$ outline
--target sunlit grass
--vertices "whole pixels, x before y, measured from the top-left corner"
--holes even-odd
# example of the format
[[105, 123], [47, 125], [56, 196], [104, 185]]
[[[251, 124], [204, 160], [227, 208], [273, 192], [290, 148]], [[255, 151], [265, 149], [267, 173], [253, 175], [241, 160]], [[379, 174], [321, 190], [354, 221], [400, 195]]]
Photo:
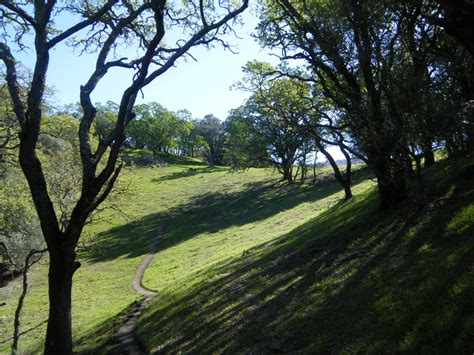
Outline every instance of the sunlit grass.
[[462, 209], [454, 216], [446, 227], [447, 232], [462, 233], [467, 231], [474, 223], [474, 204], [472, 204], [467, 206]]
[[[474, 310], [472, 303], [474, 296], [474, 234], [471, 211], [474, 201], [473, 183], [462, 169], [465, 160], [459, 166], [439, 165], [440, 190], [431, 192], [439, 196], [420, 210], [402, 209], [386, 214], [377, 212], [377, 199], [375, 191], [367, 182], [357, 185], [355, 199], [343, 204], [331, 190], [331, 184], [323, 186], [328, 195], [305, 199], [302, 195], [292, 195], [290, 201], [300, 201], [289, 208], [279, 198], [286, 193], [263, 192], [238, 201], [244, 206], [246, 223], [239, 223], [239, 214], [229, 221], [217, 211], [225, 211], [219, 203], [209, 203], [207, 213], [214, 221], [201, 230], [201, 224], [206, 224], [203, 210], [191, 209], [185, 217], [178, 215], [168, 237], [180, 242], [164, 246], [146, 275], [146, 281], [161, 292], [139, 323], [139, 336], [149, 349], [166, 353], [278, 353], [386, 353], [409, 352], [470, 353], [474, 348]], [[274, 213], [252, 217], [259, 212], [255, 206], [266, 204]], [[229, 250], [218, 246], [221, 240], [234, 247]], [[209, 234], [212, 225], [226, 227]], [[232, 197], [224, 204], [232, 210]]]
[[[80, 348], [94, 348], [95, 341], [99, 343], [104, 339], [91, 339], [90, 334], [95, 330], [115, 322], [118, 314], [139, 297], [131, 290], [131, 283], [136, 267], [149, 248], [159, 224], [163, 222], [161, 215], [165, 216], [172, 208], [189, 203], [191, 199], [207, 191], [215, 191], [225, 189], [227, 184], [233, 184], [233, 188], [239, 189], [239, 181], [243, 184], [253, 181], [264, 181], [277, 178], [271, 170], [252, 170], [244, 174], [229, 174], [227, 168], [208, 168], [205, 164], [196, 165], [170, 165], [159, 167], [133, 168], [127, 172], [127, 178], [133, 181], [133, 193], [120, 200], [120, 207], [125, 216], [115, 211], [104, 211], [93, 225], [87, 226], [84, 235], [88, 237], [92, 236], [92, 243], [81, 250], [78, 258], [82, 265], [75, 274], [73, 288], [73, 335]], [[30, 289], [26, 299], [21, 320], [21, 331], [27, 331], [20, 339], [20, 352], [36, 352], [42, 349], [48, 309], [47, 302], [47, 258], [39, 265], [35, 265], [30, 272]], [[13, 333], [13, 317], [21, 287], [21, 283], [19, 279], [0, 289], [2, 302], [7, 304], [0, 307], [0, 341], [8, 339]], [[0, 352], [8, 352], [11, 341], [0, 343]], [[143, 224], [143, 218], [148, 222]]]
[[[134, 182], [134, 192], [119, 202], [127, 217], [116, 211], [104, 211], [94, 225], [87, 227], [85, 235], [93, 235], [92, 244], [78, 253], [82, 266], [75, 275], [73, 297], [73, 327], [76, 351], [87, 353], [93, 351], [106, 352], [113, 348], [111, 340], [122, 315], [137, 297], [130, 284], [137, 265], [149, 248], [160, 225], [166, 226], [156, 257], [144, 277], [145, 285], [160, 292], [139, 324], [139, 337], [149, 350], [175, 353], [244, 352], [260, 353], [289, 352], [323, 353], [330, 352], [429, 352], [433, 350], [465, 352], [473, 349], [474, 319], [474, 284], [473, 197], [472, 183], [462, 169], [444, 162], [428, 171], [440, 187], [424, 208], [418, 211], [405, 208], [386, 214], [379, 213], [376, 190], [366, 170], [357, 173], [354, 180], [354, 199], [343, 204], [340, 186], [327, 177], [318, 183], [288, 186], [280, 182], [278, 174], [271, 170], [252, 169], [243, 173], [231, 173], [225, 167], [209, 167], [195, 160], [188, 164], [129, 169], [126, 176]], [[42, 347], [47, 315], [47, 264], [35, 266], [30, 278], [32, 287], [27, 297], [20, 330], [28, 332], [20, 339], [21, 352], [38, 352]], [[13, 314], [20, 288], [19, 280], [0, 290], [7, 304], [0, 308], [0, 340], [11, 336]], [[7, 352], [11, 342], [0, 344], [0, 353]]]

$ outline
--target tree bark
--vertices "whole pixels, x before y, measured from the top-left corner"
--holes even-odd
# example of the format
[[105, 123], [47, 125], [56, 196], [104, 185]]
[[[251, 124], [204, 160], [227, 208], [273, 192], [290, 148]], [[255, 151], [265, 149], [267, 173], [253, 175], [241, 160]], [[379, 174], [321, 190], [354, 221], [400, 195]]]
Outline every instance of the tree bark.
[[396, 169], [393, 168], [398, 164], [389, 161], [389, 158], [385, 159], [379, 159], [376, 165], [372, 166], [372, 168], [377, 178], [381, 210], [388, 210], [397, 207], [407, 197], [407, 191], [406, 180], [403, 174], [403, 167]]
[[313, 133], [313, 137], [315, 138], [315, 143], [318, 149], [326, 158], [330, 164], [333, 170], [335, 179], [338, 181], [343, 188], [345, 193], [345, 200], [350, 200], [353, 196], [351, 189], [351, 159], [341, 144], [338, 146], [345, 157], [346, 161], [346, 171], [344, 175], [341, 172], [337, 163], [329, 152], [325, 148], [321, 141], [319, 136]]
[[283, 174], [283, 179], [287, 181], [291, 184], [292, 182], [293, 184], [293, 171], [292, 160], [290, 159], [291, 160], [282, 159], [281, 167], [281, 171]]
[[350, 183], [346, 183], [342, 186], [344, 187], [345, 196], [345, 200], [348, 200], [352, 198], [353, 196]]
[[288, 183], [292, 183], [293, 181], [292, 170], [287, 167], [283, 167], [283, 176], [284, 180], [288, 181]]
[[431, 147], [431, 145], [426, 145], [428, 146], [424, 147], [423, 153], [424, 159], [424, 164], [425, 168], [428, 167], [433, 166], [435, 163], [435, 159], [433, 151]]
[[[74, 249], [66, 246], [60, 242], [63, 245], [58, 245], [56, 250], [50, 252], [50, 259], [48, 281], [49, 279], [49, 313], [44, 354], [72, 354], [71, 308], [72, 277], [79, 264], [75, 263], [75, 254]], [[64, 240], [66, 236], [63, 236], [57, 240]]]

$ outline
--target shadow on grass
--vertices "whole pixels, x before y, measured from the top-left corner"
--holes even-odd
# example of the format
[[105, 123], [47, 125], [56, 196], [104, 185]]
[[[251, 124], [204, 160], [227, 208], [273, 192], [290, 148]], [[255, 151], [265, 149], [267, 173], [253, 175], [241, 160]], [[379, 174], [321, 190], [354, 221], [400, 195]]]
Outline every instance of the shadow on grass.
[[[22, 337], [46, 324], [49, 321], [46, 319], [31, 327], [26, 330], [20, 331], [19, 333], [20, 341]], [[0, 339], [0, 344], [8, 343], [9, 342], [13, 342], [13, 336], [11, 336], [5, 339], [1, 340]]]
[[[152, 243], [157, 230], [160, 225], [169, 225], [168, 230], [161, 239], [156, 251], [167, 249], [202, 233], [214, 233], [232, 226], [240, 226], [268, 218], [280, 212], [294, 207], [305, 202], [318, 200], [334, 194], [341, 190], [340, 186], [334, 179], [313, 185], [280, 185], [255, 183], [245, 185], [244, 191], [211, 193], [202, 195], [185, 205], [179, 206], [165, 213], [149, 215], [137, 221], [108, 230], [99, 236], [99, 242], [83, 256], [92, 261], [110, 260], [124, 256], [133, 258], [147, 253]], [[367, 178], [367, 171], [362, 171], [354, 178], [354, 186]]]
[[121, 257], [135, 258], [148, 253], [152, 245], [159, 227], [166, 222], [166, 214], [151, 214], [135, 221], [113, 228], [99, 234], [96, 243], [91, 247], [81, 253], [81, 257], [93, 262], [107, 260], [112, 260]]
[[[187, 156], [183, 156], [162, 152], [158, 152], [157, 155], [162, 161], [164, 163], [172, 165], [177, 165], [200, 166], [204, 166], [208, 164], [203, 161], [199, 160], [195, 158], [191, 158]], [[123, 156], [128, 158], [133, 159], [139, 158], [143, 156], [154, 156], [153, 152], [149, 150], [131, 149], [124, 149]]]
[[74, 343], [74, 354], [79, 354], [83, 355], [90, 354], [121, 354], [120, 350], [120, 345], [118, 341], [115, 337], [116, 334], [121, 325], [125, 322], [130, 314], [131, 310], [135, 307], [136, 303], [134, 302], [115, 315], [109, 318], [97, 326], [91, 333], [93, 337], [89, 335], [84, 336], [78, 339]]
[[387, 214], [377, 213], [377, 198], [374, 190], [347, 203], [337, 205], [276, 241], [251, 249], [238, 258], [205, 271], [214, 281], [204, 283], [179, 295], [163, 296], [152, 305], [139, 325], [139, 336], [153, 352], [172, 353], [179, 351], [186, 353], [368, 353], [471, 353], [474, 349], [474, 234], [474, 223], [467, 221], [463, 228], [453, 229], [452, 222], [460, 213], [474, 203], [474, 189], [470, 178], [462, 177], [450, 184], [429, 204], [419, 211], [401, 210]]
[[187, 157], [188, 156], [182, 156], [166, 153], [159, 153], [160, 157], [168, 164], [179, 165], [187, 165], [202, 166], [206, 166], [207, 164], [206, 162]]
[[223, 171], [227, 171], [228, 169], [223, 167], [209, 166], [202, 168], [188, 168], [188, 169], [162, 176], [161, 177], [152, 179], [152, 182], [160, 182], [172, 180], [189, 177], [206, 173], [211, 173]]

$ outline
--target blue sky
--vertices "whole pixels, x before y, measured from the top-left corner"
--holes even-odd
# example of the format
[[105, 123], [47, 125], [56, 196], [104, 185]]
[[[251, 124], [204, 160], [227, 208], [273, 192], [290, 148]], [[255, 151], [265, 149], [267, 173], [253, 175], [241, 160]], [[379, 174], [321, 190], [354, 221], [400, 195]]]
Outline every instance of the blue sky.
[[[197, 61], [189, 59], [179, 61], [177, 65], [169, 70], [144, 89], [144, 97], [138, 99], [138, 103], [155, 101], [172, 111], [186, 109], [190, 111], [194, 118], [201, 118], [210, 113], [223, 120], [227, 117], [228, 111], [241, 105], [249, 94], [238, 90], [231, 90], [230, 86], [242, 78], [242, 67], [249, 61], [256, 59], [270, 62], [275, 65], [279, 64], [277, 58], [269, 54], [268, 50], [263, 50], [251, 35], [257, 23], [257, 19], [251, 10], [247, 10], [242, 17], [244, 25], [236, 28], [237, 35], [241, 38], [229, 38], [229, 42], [235, 44], [238, 54], [234, 54], [218, 46], [209, 50], [197, 47], [192, 49], [191, 53]], [[84, 84], [93, 70], [95, 62], [95, 55], [75, 55], [70, 48], [63, 45], [55, 48], [51, 54], [50, 65], [46, 84], [54, 88], [56, 104], [61, 105], [78, 102], [80, 85]], [[129, 72], [122, 70], [118, 70], [101, 82], [93, 94], [94, 102], [119, 101], [124, 89], [130, 84]], [[21, 55], [20, 59], [26, 66], [31, 68], [34, 62], [34, 56], [32, 52], [26, 52]], [[329, 148], [337, 160], [343, 156], [337, 149]]]
[[[244, 26], [236, 29], [239, 38], [229, 38], [230, 42], [236, 45], [237, 54], [233, 54], [219, 46], [208, 50], [204, 48], [193, 48], [190, 53], [198, 60], [182, 60], [174, 67], [158, 78], [144, 90], [144, 98], [139, 98], [138, 103], [155, 101], [167, 108], [174, 111], [187, 108], [195, 118], [201, 118], [210, 112], [224, 121], [229, 110], [242, 104], [248, 94], [237, 90], [230, 90], [231, 85], [242, 78], [241, 68], [247, 62], [254, 59], [264, 60], [277, 64], [277, 59], [266, 51], [261, 49], [251, 35], [257, 23], [257, 19], [249, 9], [243, 15]], [[55, 49], [51, 54], [50, 65], [46, 84], [54, 88], [57, 104], [62, 105], [79, 101], [79, 86], [84, 84], [93, 69], [95, 56], [91, 55], [79, 55], [72, 53], [72, 49], [62, 45]], [[123, 91], [130, 83], [128, 73], [123, 70], [118, 70], [100, 83], [93, 95], [93, 100], [103, 102], [110, 100], [118, 102]], [[34, 57], [30, 51], [20, 57], [26, 65], [31, 68]]]

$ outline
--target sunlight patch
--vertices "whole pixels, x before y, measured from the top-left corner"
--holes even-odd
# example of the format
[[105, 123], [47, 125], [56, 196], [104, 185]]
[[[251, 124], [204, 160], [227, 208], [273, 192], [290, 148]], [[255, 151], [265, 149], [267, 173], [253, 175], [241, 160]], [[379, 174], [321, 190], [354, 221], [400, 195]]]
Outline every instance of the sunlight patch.
[[453, 232], [459, 234], [466, 232], [474, 223], [474, 202], [461, 210], [458, 214], [453, 217], [447, 226], [446, 229], [447, 232]]

